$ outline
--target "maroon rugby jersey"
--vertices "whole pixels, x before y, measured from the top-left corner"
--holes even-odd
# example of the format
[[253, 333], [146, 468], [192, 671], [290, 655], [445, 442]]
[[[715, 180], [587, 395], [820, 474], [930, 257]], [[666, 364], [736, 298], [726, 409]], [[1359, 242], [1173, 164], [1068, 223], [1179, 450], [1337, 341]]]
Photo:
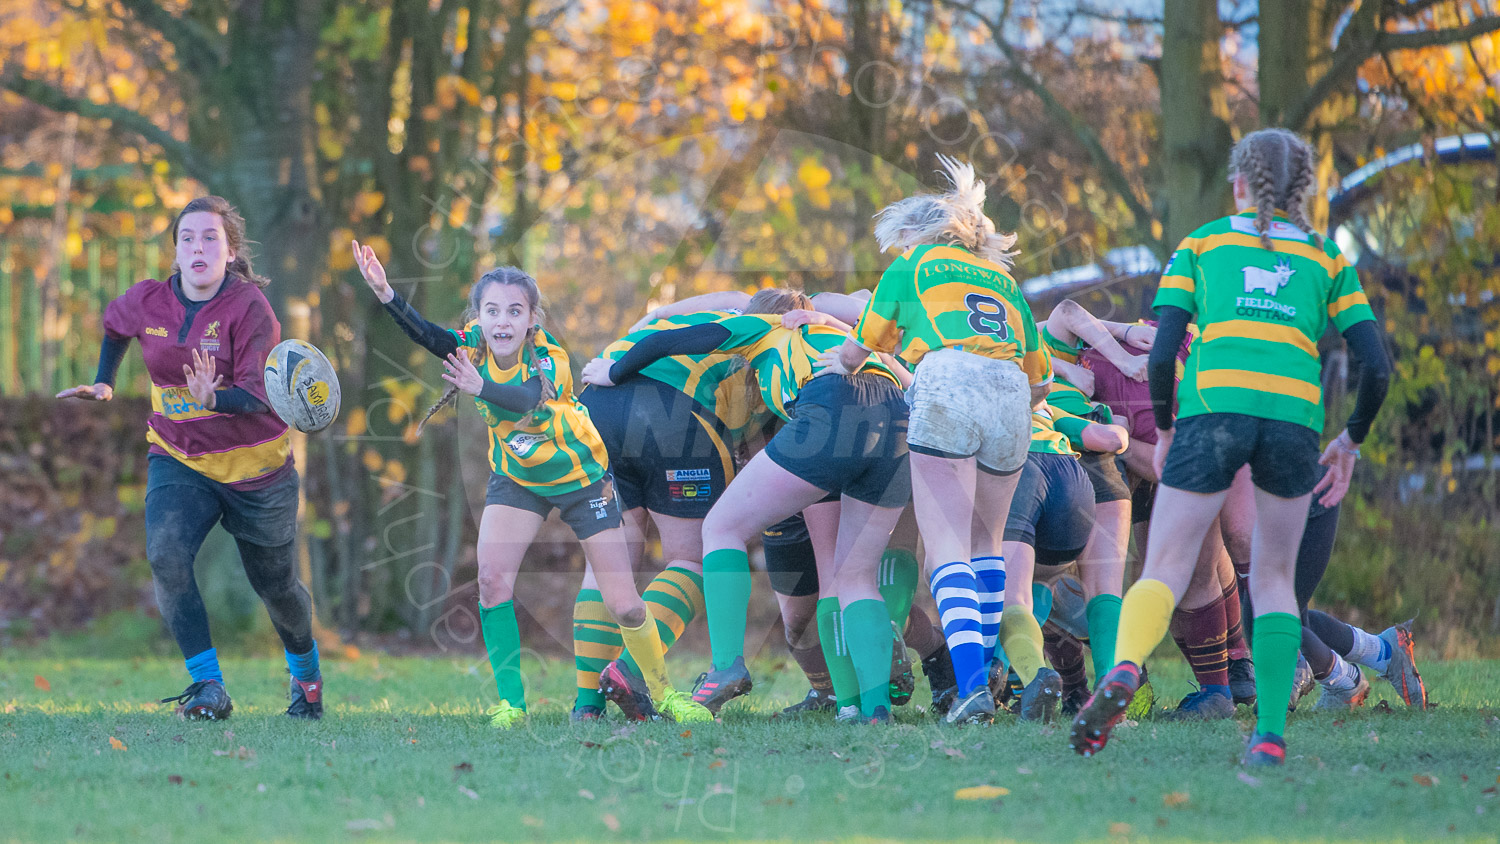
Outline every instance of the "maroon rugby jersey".
[[[1153, 444], [1157, 442], [1154, 413], [1148, 382], [1130, 379], [1097, 350], [1091, 348], [1084, 351], [1080, 357], [1080, 364], [1094, 372], [1093, 400], [1108, 405], [1116, 418], [1116, 422], [1126, 424], [1131, 439]], [[1184, 365], [1197, 332], [1197, 327], [1191, 324], [1177, 355], [1177, 382], [1181, 381]], [[1122, 348], [1131, 355], [1140, 356], [1150, 354], [1122, 343]], [[1156, 326], [1156, 320], [1147, 320], [1137, 324]]]
[[204, 409], [188, 392], [183, 366], [191, 366], [193, 349], [216, 358], [216, 373], [225, 379], [221, 388], [242, 388], [268, 407], [263, 372], [267, 356], [280, 339], [280, 325], [260, 288], [230, 273], [216, 296], [203, 303], [191, 321], [185, 321], [187, 309], [175, 291], [173, 281], [144, 280], [108, 304], [104, 317], [104, 329], [111, 338], [139, 340], [150, 379], [153, 413], [148, 421], [147, 437], [151, 453], [169, 455], [209, 478], [245, 490], [261, 488], [279, 480], [292, 465], [288, 426], [273, 412], [226, 414]]

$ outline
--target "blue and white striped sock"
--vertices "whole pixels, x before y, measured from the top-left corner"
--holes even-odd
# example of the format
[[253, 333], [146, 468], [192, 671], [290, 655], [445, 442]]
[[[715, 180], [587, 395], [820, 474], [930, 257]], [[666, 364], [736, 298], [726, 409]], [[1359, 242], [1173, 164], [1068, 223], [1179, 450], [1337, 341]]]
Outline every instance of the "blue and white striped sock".
[[1001, 616], [1003, 612], [1006, 574], [1004, 558], [1000, 556], [975, 557], [971, 564], [977, 580], [977, 595], [980, 608], [985, 661], [986, 667], [995, 655], [998, 641]]
[[945, 564], [932, 574], [930, 581], [931, 590], [937, 604], [941, 625], [950, 651], [961, 698], [987, 683], [987, 666], [977, 578], [969, 561], [957, 561]]

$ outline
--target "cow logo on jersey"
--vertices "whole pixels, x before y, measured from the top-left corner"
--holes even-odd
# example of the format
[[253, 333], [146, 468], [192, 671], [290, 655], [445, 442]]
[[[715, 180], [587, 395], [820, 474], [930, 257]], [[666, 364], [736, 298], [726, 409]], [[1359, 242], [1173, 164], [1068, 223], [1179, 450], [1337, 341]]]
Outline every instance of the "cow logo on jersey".
[[506, 440], [506, 444], [518, 457], [525, 458], [535, 450], [537, 446], [549, 439], [546, 435], [515, 432]]
[[964, 303], [969, 312], [968, 325], [976, 334], [989, 335], [1002, 342], [1010, 340], [1010, 334], [1005, 306], [995, 297], [970, 292], [965, 298]]
[[200, 340], [200, 348], [206, 352], [214, 352], [218, 351], [220, 347], [220, 343], [218, 335], [218, 330], [221, 323], [219, 320], [215, 320], [205, 328]]
[[1246, 267], [1242, 269], [1244, 280], [1244, 291], [1247, 295], [1260, 290], [1271, 296], [1276, 296], [1281, 288], [1288, 284], [1290, 278], [1295, 272], [1288, 260], [1282, 259], [1273, 270], [1266, 270], [1255, 267]]

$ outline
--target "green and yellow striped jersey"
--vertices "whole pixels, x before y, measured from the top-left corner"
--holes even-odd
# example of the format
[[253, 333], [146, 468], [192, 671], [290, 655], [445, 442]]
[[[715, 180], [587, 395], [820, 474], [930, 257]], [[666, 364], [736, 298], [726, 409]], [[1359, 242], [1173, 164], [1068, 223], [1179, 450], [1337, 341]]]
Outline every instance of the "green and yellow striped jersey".
[[1306, 234], [1277, 213], [1270, 232], [1276, 251], [1265, 250], [1254, 227], [1255, 209], [1206, 223], [1182, 242], [1163, 274], [1153, 307], [1178, 306], [1193, 314], [1201, 332], [1193, 343], [1178, 392], [1179, 418], [1215, 412], [1237, 413], [1296, 423], [1321, 431], [1324, 420], [1321, 391], [1321, 366], [1317, 343], [1330, 318], [1340, 333], [1359, 322], [1375, 318], [1354, 270], [1330, 238], [1320, 247]]
[[[752, 407], [746, 399], [749, 371], [742, 361], [720, 354], [704, 355], [679, 355], [662, 358], [643, 368], [639, 374], [650, 378], [689, 395], [724, 424], [734, 442], [738, 443], [751, 431], [759, 429], [769, 417], [769, 410], [758, 402]], [[633, 332], [606, 347], [600, 355], [616, 362], [637, 343], [653, 333], [712, 322], [735, 315], [730, 313], [709, 311], [668, 317], [653, 321], [639, 331]]]
[[[719, 318], [714, 321], [730, 330], [730, 336], [719, 347], [719, 353], [744, 356], [757, 379], [761, 396], [767, 408], [785, 421], [790, 418], [786, 407], [795, 401], [800, 388], [813, 377], [816, 361], [823, 352], [839, 348], [849, 338], [845, 332], [829, 326], [809, 325], [793, 330], [782, 327], [780, 314], [746, 314]], [[858, 371], [877, 373], [899, 384], [898, 380], [887, 366], [871, 355]]]
[[[1032, 424], [1031, 441], [1027, 451], [1077, 456], [1081, 448], [1081, 435], [1089, 421], [1052, 407], [1049, 399], [1032, 408]], [[1074, 442], [1079, 443], [1079, 451], [1071, 447]]]
[[484, 356], [477, 368], [484, 379], [499, 384], [519, 385], [543, 372], [557, 387], [557, 397], [543, 404], [524, 427], [520, 423], [528, 414], [511, 412], [476, 397], [474, 401], [489, 426], [490, 460], [492, 470], [543, 496], [556, 496], [581, 489], [603, 477], [608, 467], [607, 451], [587, 412], [574, 396], [572, 375], [567, 354], [551, 335], [542, 330], [536, 339], [537, 358], [534, 366], [521, 360], [507, 368], [497, 363], [476, 323], [471, 323], [461, 331], [449, 331], [475, 357]]
[[875, 351], [897, 354], [914, 366], [927, 352], [940, 348], [957, 349], [994, 359], [1015, 361], [1027, 374], [1031, 384], [1045, 383], [1052, 375], [1049, 355], [1041, 341], [1032, 314], [1015, 280], [1002, 267], [955, 246], [929, 245], [912, 248], [889, 266], [882, 276], [853, 333], [856, 342]]

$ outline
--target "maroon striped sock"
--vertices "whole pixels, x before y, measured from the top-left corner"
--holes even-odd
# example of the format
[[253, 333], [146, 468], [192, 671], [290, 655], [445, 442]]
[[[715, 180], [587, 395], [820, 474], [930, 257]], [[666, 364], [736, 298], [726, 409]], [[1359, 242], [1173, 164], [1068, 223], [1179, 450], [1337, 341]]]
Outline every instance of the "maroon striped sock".
[[1220, 596], [1208, 605], [1193, 609], [1178, 608], [1174, 613], [1169, 628], [1174, 640], [1188, 661], [1199, 684], [1228, 686], [1228, 655], [1225, 643], [1227, 628], [1224, 597]]

